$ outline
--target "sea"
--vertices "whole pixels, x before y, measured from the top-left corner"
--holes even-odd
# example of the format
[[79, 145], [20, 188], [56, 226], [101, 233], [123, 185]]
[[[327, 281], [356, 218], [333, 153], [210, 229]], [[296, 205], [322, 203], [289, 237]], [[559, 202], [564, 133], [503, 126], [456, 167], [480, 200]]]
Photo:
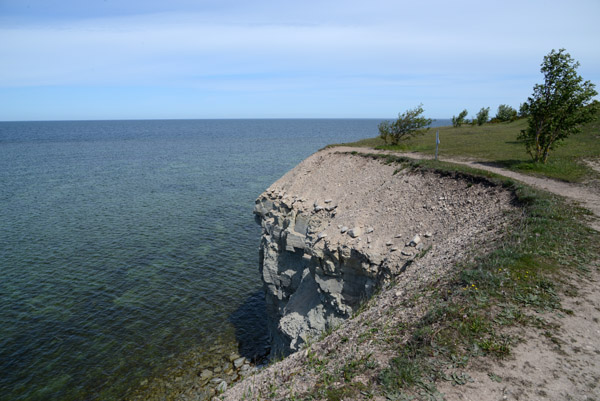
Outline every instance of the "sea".
[[127, 399], [142, 385], [158, 378], [167, 384], [174, 372], [210, 364], [215, 354], [235, 351], [256, 361], [268, 347], [261, 282], [258, 271], [258, 252], [260, 229], [253, 216], [254, 201], [268, 186], [309, 155], [328, 144], [346, 142], [377, 136], [380, 119], [236, 119], [228, 120], [169, 120], [0, 122], [0, 400], [98, 400]]

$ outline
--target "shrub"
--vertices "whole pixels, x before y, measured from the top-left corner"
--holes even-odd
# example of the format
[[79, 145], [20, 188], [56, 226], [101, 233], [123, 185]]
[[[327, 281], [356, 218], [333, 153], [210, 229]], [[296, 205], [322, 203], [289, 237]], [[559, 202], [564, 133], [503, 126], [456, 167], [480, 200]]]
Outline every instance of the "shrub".
[[468, 114], [468, 112], [465, 108], [461, 113], [459, 113], [458, 117], [454, 116], [452, 118], [452, 123], [454, 127], [460, 127], [464, 122], [465, 124], [465, 118]]
[[385, 142], [393, 145], [397, 145], [401, 141], [423, 133], [430, 129], [427, 127], [432, 123], [432, 119], [426, 118], [422, 116], [423, 110], [422, 104], [413, 109], [410, 109], [401, 114], [399, 113], [397, 121], [385, 121], [379, 124], [378, 128], [379, 130], [380, 136]]
[[517, 116], [517, 111], [513, 108], [510, 106], [503, 104], [501, 104], [498, 108], [497, 115], [496, 113], [495, 119], [496, 119], [501, 122], [508, 122], [516, 120]]
[[490, 108], [488, 107], [486, 108], [481, 108], [481, 109], [477, 114], [477, 125], [481, 125], [480, 126], [489, 121], [489, 112]]

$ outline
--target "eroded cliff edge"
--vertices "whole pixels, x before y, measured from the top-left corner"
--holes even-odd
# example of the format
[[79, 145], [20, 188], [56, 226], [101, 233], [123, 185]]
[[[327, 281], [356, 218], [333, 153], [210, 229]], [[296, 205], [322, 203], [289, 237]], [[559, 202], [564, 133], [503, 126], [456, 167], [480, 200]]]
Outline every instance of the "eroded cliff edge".
[[349, 317], [384, 281], [425, 282], [440, 275], [481, 237], [501, 224], [503, 212], [510, 208], [511, 193], [484, 181], [475, 182], [461, 177], [407, 169], [399, 170], [398, 166], [386, 165], [378, 160], [326, 150], [312, 155], [275, 183], [257, 199], [255, 213], [262, 230], [260, 249], [260, 268], [265, 288], [272, 342], [271, 355], [286, 355], [299, 349], [303, 343], [336, 326]]

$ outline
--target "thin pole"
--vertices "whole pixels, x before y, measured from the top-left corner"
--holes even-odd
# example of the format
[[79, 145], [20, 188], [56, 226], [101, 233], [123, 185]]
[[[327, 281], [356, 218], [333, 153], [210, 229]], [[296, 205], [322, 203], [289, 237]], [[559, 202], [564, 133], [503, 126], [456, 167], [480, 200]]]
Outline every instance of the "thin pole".
[[435, 158], [436, 162], [438, 159], [438, 149], [440, 141], [439, 140], [439, 130], [437, 130], [436, 133], [436, 143]]

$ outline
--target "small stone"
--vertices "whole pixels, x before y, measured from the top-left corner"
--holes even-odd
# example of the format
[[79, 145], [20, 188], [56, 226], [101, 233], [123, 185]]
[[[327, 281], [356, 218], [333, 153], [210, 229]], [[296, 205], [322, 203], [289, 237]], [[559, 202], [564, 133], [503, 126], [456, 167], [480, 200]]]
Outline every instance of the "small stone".
[[236, 353], [231, 353], [229, 356], [229, 361], [232, 362], [240, 357], [240, 355]]
[[344, 232], [348, 231], [348, 227], [346, 226], [342, 226], [344, 227], [341, 227], [340, 232], [342, 233], [346, 233]]
[[211, 379], [210, 382], [211, 384], [216, 385], [221, 382], [223, 381], [223, 379], [218, 377]]
[[403, 292], [401, 291], [396, 291], [395, 294], [396, 297], [401, 297], [403, 294]]
[[201, 380], [206, 380], [206, 381], [212, 378], [213, 374], [212, 370], [206, 369], [200, 373], [200, 376]]
[[239, 357], [241, 358], [236, 359], [233, 363], [236, 369], [239, 369], [245, 362], [247, 360], [243, 357]]
[[420, 243], [418, 243], [415, 248], [416, 250], [420, 250], [424, 248], [424, 246], [422, 242]]
[[332, 211], [336, 209], [337, 207], [337, 205], [335, 204], [331, 204], [325, 207], [326, 211]]
[[369, 234], [373, 232], [375, 230], [371, 227], [369, 227], [366, 229], [366, 233]]
[[367, 243], [370, 244], [372, 240], [371, 236], [367, 236]]
[[355, 238], [360, 236], [361, 232], [360, 228], [356, 227], [354, 227], [348, 231], [348, 233], [351, 237]]
[[390, 250], [390, 252], [394, 252], [398, 250], [398, 248], [396, 247], [392, 247]]
[[408, 251], [402, 250], [401, 253], [402, 255], [407, 256], [412, 256], [412, 253]]
[[430, 231], [427, 231], [424, 235], [424, 237], [429, 238], [433, 235]]
[[398, 234], [394, 237], [396, 238], [400, 238], [404, 235], [401, 234]]
[[408, 244], [409, 246], [413, 246], [414, 247], [418, 245], [421, 241], [421, 239], [419, 235], [418, 234], [413, 237], [413, 238]]
[[390, 246], [394, 243], [392, 241], [388, 241], [387, 243], [386, 241], [386, 246]]
[[326, 199], [324, 202], [327, 204], [331, 203], [332, 201], [332, 199]]
[[326, 232], [322, 232], [318, 234], [317, 238], [320, 239], [327, 237], [327, 233]]
[[318, 206], [318, 205], [314, 207], [314, 211], [317, 212], [323, 210], [323, 207], [322, 206]]
[[226, 391], [227, 387], [227, 382], [225, 381], [220, 382], [216, 388], [216, 389], [218, 393], [222, 393]]
[[318, 200], [315, 200], [313, 204], [313, 206], [317, 207], [318, 205]]

